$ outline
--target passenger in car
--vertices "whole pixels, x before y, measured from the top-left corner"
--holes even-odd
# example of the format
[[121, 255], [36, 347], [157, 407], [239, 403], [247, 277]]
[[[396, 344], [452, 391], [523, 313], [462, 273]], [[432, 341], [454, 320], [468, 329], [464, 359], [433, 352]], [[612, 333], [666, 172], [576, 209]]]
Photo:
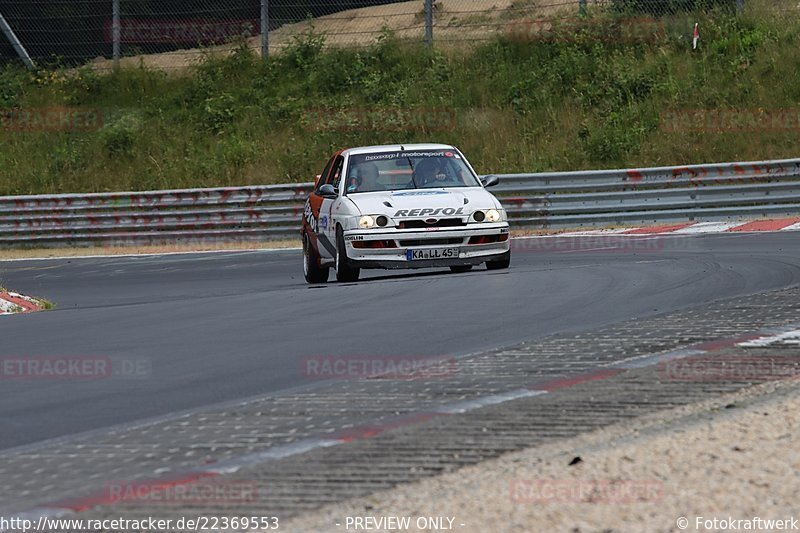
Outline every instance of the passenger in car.
[[379, 174], [379, 170], [376, 164], [369, 162], [359, 165], [356, 169], [356, 175], [349, 180], [347, 192], [364, 192], [382, 190], [378, 182]]

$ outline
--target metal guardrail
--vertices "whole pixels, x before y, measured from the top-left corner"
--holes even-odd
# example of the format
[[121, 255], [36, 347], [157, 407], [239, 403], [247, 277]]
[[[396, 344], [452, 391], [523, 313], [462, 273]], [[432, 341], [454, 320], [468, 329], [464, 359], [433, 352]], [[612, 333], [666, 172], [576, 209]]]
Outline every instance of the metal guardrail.
[[111, 193], [0, 197], [0, 247], [73, 246], [99, 244], [111, 246], [216, 241], [235, 241], [296, 238], [304, 201], [314, 184], [297, 184], [227, 188]]
[[[765, 216], [800, 215], [800, 159], [789, 160], [614, 170], [500, 175], [501, 183], [492, 190], [507, 208], [512, 227], [519, 229], [534, 229]], [[114, 193], [0, 197], [0, 247], [22, 247], [196, 243], [208, 241], [255, 241], [297, 237], [305, 199], [313, 183], [294, 184], [230, 188]]]

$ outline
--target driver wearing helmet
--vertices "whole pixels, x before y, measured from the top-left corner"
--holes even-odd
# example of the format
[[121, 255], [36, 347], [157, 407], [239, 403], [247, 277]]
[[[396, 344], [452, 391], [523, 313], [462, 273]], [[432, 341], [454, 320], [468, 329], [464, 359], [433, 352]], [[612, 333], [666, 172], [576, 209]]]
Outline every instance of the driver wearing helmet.
[[453, 185], [464, 185], [457, 180], [447, 175], [444, 166], [444, 162], [436, 158], [429, 158], [421, 161], [417, 166], [415, 170], [415, 174], [418, 179], [418, 186], [423, 187], [445, 187]]

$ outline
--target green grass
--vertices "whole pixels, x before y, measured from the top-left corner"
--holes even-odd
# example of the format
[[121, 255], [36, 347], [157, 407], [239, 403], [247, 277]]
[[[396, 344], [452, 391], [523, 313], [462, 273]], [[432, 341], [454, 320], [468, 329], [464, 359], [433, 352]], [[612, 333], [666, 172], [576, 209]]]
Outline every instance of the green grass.
[[[0, 109], [32, 109], [57, 106], [96, 108], [103, 111], [103, 128], [89, 132], [15, 132], [0, 127], [0, 195], [199, 187], [307, 181], [320, 172], [331, 152], [342, 147], [377, 143], [446, 142], [460, 146], [480, 172], [523, 172], [677, 164], [800, 156], [800, 138], [796, 130], [776, 131], [668, 131], [661, 118], [664, 111], [691, 109], [724, 110], [795, 109], [800, 98], [800, 23], [796, 16], [781, 16], [755, 6], [739, 18], [724, 10], [659, 18], [664, 29], [650, 38], [606, 15], [593, 15], [583, 26], [569, 21], [569, 40], [543, 39], [530, 32], [509, 34], [468, 48], [427, 50], [423, 46], [399, 41], [386, 31], [372, 47], [353, 50], [326, 48], [321, 34], [301, 35], [289, 49], [264, 63], [243, 48], [228, 59], [211, 59], [197, 70], [179, 75], [139, 69], [123, 70], [115, 74], [48, 72], [31, 73], [11, 68], [0, 70]], [[701, 49], [691, 51], [691, 27], [700, 21]], [[319, 122], [320, 109], [343, 109]], [[453, 112], [451, 122], [430, 118]], [[622, 32], [630, 37], [620, 42], [612, 37]], [[365, 121], [363, 116], [376, 110], [377, 117]]]
[[35, 298], [40, 306], [42, 310], [47, 311], [52, 310], [56, 308], [55, 304], [49, 300], [42, 298]]

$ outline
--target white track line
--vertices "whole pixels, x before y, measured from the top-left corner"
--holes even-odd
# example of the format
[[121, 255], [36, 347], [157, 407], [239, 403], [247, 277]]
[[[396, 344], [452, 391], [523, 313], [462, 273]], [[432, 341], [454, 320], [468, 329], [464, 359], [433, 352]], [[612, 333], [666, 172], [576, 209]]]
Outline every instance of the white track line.
[[547, 394], [546, 390], [538, 390], [520, 389], [498, 394], [481, 397], [471, 400], [462, 401], [435, 407], [432, 411], [436, 413], [445, 414], [460, 414], [491, 405], [495, 405], [522, 398]]
[[610, 368], [626, 370], [644, 368], [652, 366], [669, 361], [705, 354], [707, 350], [694, 349], [690, 348], [680, 348], [656, 354], [647, 354], [631, 357], [614, 363], [608, 366]]
[[671, 232], [677, 234], [690, 234], [713, 233], [719, 233], [727, 231], [732, 228], [740, 226], [746, 223], [739, 221], [737, 222], [702, 222]]
[[343, 444], [345, 441], [338, 439], [308, 438], [297, 442], [284, 445], [274, 446], [265, 450], [227, 459], [216, 463], [212, 463], [207, 467], [199, 470], [208, 473], [222, 475], [235, 473], [243, 468], [251, 467], [265, 462], [277, 460], [304, 453], [317, 449]]
[[555, 237], [559, 237], [586, 236], [601, 235], [610, 234], [624, 234], [631, 231], [635, 231], [643, 228], [622, 228], [618, 229], [611, 229], [591, 230], [575, 232], [571, 232], [549, 235], [547, 236]]
[[38, 261], [66, 260], [79, 259], [104, 259], [146, 257], [176, 256], [189, 255], [204, 255], [226, 253], [233, 253], [237, 254], [244, 253], [280, 252], [285, 251], [301, 251], [302, 247], [288, 247], [286, 248], [243, 249], [217, 250], [169, 252], [155, 253], [140, 253], [97, 255], [67, 256], [35, 257], [28, 258], [0, 259], [0, 263], [7, 262]]
[[738, 343], [738, 346], [743, 347], [765, 347], [775, 343], [796, 344], [800, 344], [800, 330], [794, 330], [774, 335], [767, 336], [740, 343]]
[[796, 231], [800, 230], [800, 221], [796, 223], [781, 229], [780, 231]]

